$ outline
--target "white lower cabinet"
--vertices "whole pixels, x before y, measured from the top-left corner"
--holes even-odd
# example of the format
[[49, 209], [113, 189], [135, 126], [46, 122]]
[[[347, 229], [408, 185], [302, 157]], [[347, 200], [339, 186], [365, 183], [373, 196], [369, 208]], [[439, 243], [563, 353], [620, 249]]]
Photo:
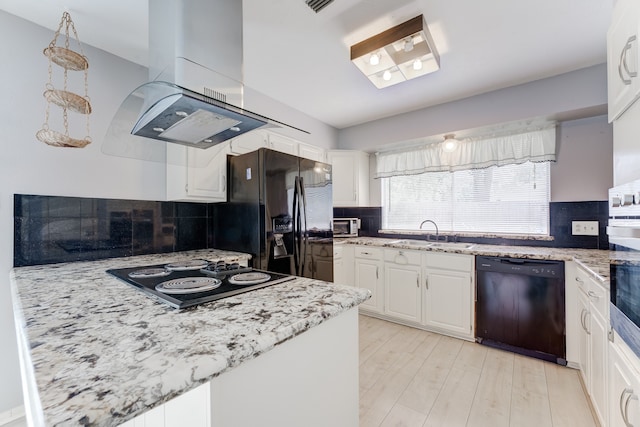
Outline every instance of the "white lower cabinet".
[[607, 426], [609, 404], [608, 399], [608, 381], [607, 377], [608, 363], [608, 351], [609, 315], [608, 311], [609, 299], [609, 291], [586, 272], [582, 268], [578, 267], [575, 274], [575, 282], [568, 285], [578, 287], [576, 304], [579, 317], [579, 358], [578, 363], [582, 379], [599, 422], [603, 426]]
[[474, 256], [470, 255], [385, 248], [382, 254], [382, 248], [373, 248], [369, 246], [356, 246], [354, 256], [355, 286], [371, 289], [372, 299], [360, 305], [361, 311], [381, 318], [472, 341], [474, 340], [473, 320], [474, 280]]
[[333, 283], [342, 284], [352, 286], [354, 285], [354, 249], [352, 245], [348, 245], [336, 244], [334, 239], [333, 252], [334, 274]]
[[422, 318], [421, 289], [420, 285], [421, 279], [421, 257], [419, 253], [401, 250], [391, 249], [385, 249], [384, 278], [384, 287], [385, 291], [384, 306], [384, 314], [392, 317], [419, 324]]
[[424, 314], [424, 325], [431, 329], [460, 336], [473, 337], [471, 316], [472, 308], [472, 290], [471, 273], [431, 269], [427, 269], [425, 273]]
[[371, 298], [360, 305], [361, 308], [372, 313], [382, 313], [384, 305], [384, 283], [382, 253], [382, 249], [368, 246], [356, 246], [354, 250], [355, 268], [355, 286], [371, 290]]
[[636, 426], [640, 425], [640, 368], [638, 359], [624, 343], [620, 343], [621, 339], [616, 335], [613, 342], [609, 344], [609, 369], [608, 373], [609, 385], [608, 403], [609, 407], [609, 427], [621, 427]]
[[466, 339], [473, 340], [474, 336], [473, 324], [474, 314], [474, 280], [474, 257], [470, 255], [455, 254], [434, 252], [428, 252], [423, 255], [425, 286], [423, 309], [423, 322], [428, 329]]

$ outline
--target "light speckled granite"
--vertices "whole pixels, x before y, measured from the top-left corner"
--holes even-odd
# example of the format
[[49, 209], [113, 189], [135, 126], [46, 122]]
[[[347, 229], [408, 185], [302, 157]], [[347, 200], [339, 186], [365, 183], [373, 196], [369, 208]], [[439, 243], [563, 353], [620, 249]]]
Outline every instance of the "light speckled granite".
[[[543, 235], [521, 234], [512, 234], [480, 233], [473, 233], [457, 232], [453, 233], [447, 232], [441, 232], [438, 236], [459, 237], [486, 238], [496, 238], [520, 240], [554, 241], [553, 236]], [[386, 234], [395, 235], [399, 234], [416, 236], [416, 239], [426, 239], [428, 235], [434, 236], [436, 230], [432, 229], [428, 229], [426, 225], [424, 230], [396, 230], [390, 229], [378, 230], [378, 234]]]
[[394, 239], [367, 237], [342, 239], [342, 244], [366, 245], [404, 249], [445, 252], [473, 255], [508, 257], [568, 261], [576, 261], [596, 279], [608, 287], [610, 262], [619, 263], [625, 262], [632, 263], [640, 263], [640, 257], [637, 252], [625, 252], [589, 249], [513, 246], [473, 244], [470, 248], [465, 248], [466, 243], [450, 243], [443, 247], [417, 246], [401, 242], [407, 239]]
[[76, 425], [109, 426], [117, 425], [177, 396], [309, 329], [361, 303], [371, 296], [366, 290], [301, 278], [199, 306], [193, 309], [178, 311], [155, 301], [107, 273], [106, 269], [173, 262], [192, 258], [233, 261], [247, 256], [223, 251], [202, 250], [187, 252], [18, 268], [12, 269], [11, 278], [15, 314], [20, 338], [29, 350], [28, 363], [33, 366], [32, 385], [37, 387], [46, 426], [71, 426]]

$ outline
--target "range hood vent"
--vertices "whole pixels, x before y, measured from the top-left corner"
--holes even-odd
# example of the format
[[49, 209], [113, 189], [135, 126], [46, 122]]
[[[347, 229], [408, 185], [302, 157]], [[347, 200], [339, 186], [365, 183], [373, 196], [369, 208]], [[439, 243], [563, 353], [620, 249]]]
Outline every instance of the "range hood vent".
[[203, 149], [207, 149], [233, 138], [261, 127], [287, 128], [307, 133], [302, 130], [245, 109], [244, 88], [242, 81], [243, 32], [242, 1], [234, 0], [149, 0], [149, 82], [135, 89], [123, 102], [112, 121], [101, 148], [104, 154], [161, 162], [173, 163], [175, 159], [168, 158], [165, 147], [168, 143]]
[[329, 4], [333, 2], [333, 0], [306, 0], [306, 4], [315, 12], [317, 13], [325, 7], [329, 5]]

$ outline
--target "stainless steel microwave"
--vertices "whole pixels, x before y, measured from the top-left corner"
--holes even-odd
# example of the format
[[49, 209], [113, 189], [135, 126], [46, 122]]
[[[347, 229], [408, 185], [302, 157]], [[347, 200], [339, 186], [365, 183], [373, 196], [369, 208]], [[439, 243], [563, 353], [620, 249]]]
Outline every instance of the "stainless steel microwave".
[[356, 218], [333, 218], [333, 233], [334, 237], [358, 237], [358, 230], [360, 227], [360, 219]]

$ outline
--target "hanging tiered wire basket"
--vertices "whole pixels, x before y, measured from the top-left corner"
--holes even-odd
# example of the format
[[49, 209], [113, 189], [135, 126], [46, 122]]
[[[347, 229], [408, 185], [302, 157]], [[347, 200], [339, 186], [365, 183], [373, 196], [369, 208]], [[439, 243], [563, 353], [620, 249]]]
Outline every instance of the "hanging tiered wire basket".
[[[36, 134], [37, 139], [52, 146], [65, 147], [74, 147], [81, 148], [92, 142], [89, 133], [89, 115], [92, 111], [88, 94], [88, 70], [89, 64], [87, 59], [83, 54], [81, 45], [71, 17], [68, 12], [64, 12], [58, 28], [51, 43], [43, 52], [49, 59], [48, 75], [49, 79], [43, 96], [46, 100], [45, 124]], [[80, 140], [69, 136], [69, 110], [86, 116], [86, 136]], [[68, 71], [84, 71], [84, 97], [68, 90]], [[51, 103], [61, 108], [64, 132], [59, 132], [49, 128]], [[63, 72], [63, 89], [56, 89], [53, 84], [53, 63], [62, 68]], [[78, 44], [80, 53], [74, 51], [69, 48], [71, 31]], [[64, 46], [56, 46], [58, 39], [61, 34], [64, 26]]]

